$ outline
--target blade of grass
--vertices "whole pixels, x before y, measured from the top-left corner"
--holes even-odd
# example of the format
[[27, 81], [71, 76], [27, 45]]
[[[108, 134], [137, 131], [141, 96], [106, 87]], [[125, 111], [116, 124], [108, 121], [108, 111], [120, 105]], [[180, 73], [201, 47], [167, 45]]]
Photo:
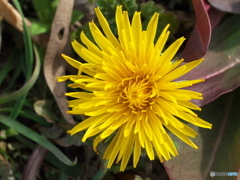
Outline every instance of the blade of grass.
[[78, 178], [82, 172], [83, 171], [83, 167], [81, 165], [77, 164], [74, 166], [68, 166], [61, 162], [58, 158], [50, 153], [48, 153], [46, 157], [47, 162], [48, 162], [59, 169], [63, 172], [64, 172], [68, 175], [74, 178]]
[[4, 88], [4, 92], [9, 92], [13, 86], [16, 81], [16, 80], [19, 76], [22, 71], [21, 63], [20, 63], [22, 56], [17, 53], [20, 53], [16, 50], [14, 53], [13, 62], [15, 62], [11, 65], [14, 67], [18, 67], [19, 68], [15, 68], [12, 75], [11, 76], [11, 77], [8, 82], [6, 87]]
[[26, 73], [26, 79], [27, 81], [30, 77], [32, 73], [33, 61], [33, 48], [30, 33], [25, 21], [25, 19], [20, 5], [18, 1], [19, 0], [13, 0], [13, 2], [15, 6], [19, 12], [22, 18], [23, 22], [23, 35], [25, 50], [25, 59]]
[[[46, 160], [49, 163], [60, 170], [61, 172], [65, 172], [68, 175], [74, 178], [75, 178], [79, 177], [82, 172], [81, 171], [83, 168], [78, 164], [77, 164], [74, 166], [68, 166], [60, 161], [58, 158], [51, 153], [47, 153]], [[35, 148], [35, 144], [34, 143], [23, 136], [20, 135], [16, 137], [18, 140], [27, 146], [31, 149], [33, 149]]]
[[31, 129], [20, 123], [19, 122], [9, 118], [10, 117], [5, 116], [0, 114], [0, 122], [9, 127], [12, 128], [21, 134], [30, 139], [41, 145], [51, 152], [61, 161], [67, 165], [72, 166], [76, 164], [76, 158], [74, 162], [73, 162], [55, 146], [51, 143], [45, 137], [40, 135]]
[[[13, 59], [14, 55], [12, 54], [7, 60], [5, 64], [4, 63], [4, 68], [1, 68], [0, 75], [0, 86], [8, 73], [12, 68]], [[1, 29], [0, 31], [0, 49], [1, 47]], [[0, 25], [1, 27], [1, 23], [0, 21]]]
[[[33, 48], [30, 34], [24, 18], [24, 16], [20, 5], [17, 0], [13, 0], [13, 2], [20, 14], [22, 18], [23, 22], [23, 37], [24, 41], [25, 57], [24, 59], [26, 72], [25, 74], [26, 76], [26, 82], [28, 81], [32, 74], [33, 58]], [[27, 96], [28, 92], [29, 91], [25, 91], [24, 95], [18, 98], [16, 103], [15, 104], [13, 109], [14, 109], [9, 116], [12, 119], [16, 119], [19, 113], [22, 108]]]
[[9, 95], [5, 96], [0, 96], [0, 103], [4, 103], [12, 101], [17, 99], [24, 95], [24, 94], [30, 90], [35, 83], [39, 75], [40, 71], [40, 61], [37, 49], [34, 47], [35, 56], [36, 60], [35, 68], [33, 73], [31, 77], [28, 81], [28, 82], [24, 84], [24, 86], [17, 91]]
[[51, 125], [47, 122], [46, 121], [43, 117], [39, 116], [34, 113], [30, 111], [26, 112], [27, 111], [20, 111], [20, 115], [25, 118], [29, 119], [38, 123], [46, 127], [50, 127]]
[[17, 100], [14, 104], [13, 110], [11, 112], [9, 116], [9, 118], [13, 119], [15, 120], [18, 116], [22, 108], [27, 96], [27, 93], [26, 93], [18, 99]]
[[[22, 109], [19, 114], [20, 116], [24, 118], [29, 119], [38, 123], [43, 126], [48, 127], [52, 126], [47, 122], [46, 121], [43, 117], [39, 116], [34, 113], [30, 111], [25, 111]], [[7, 108], [0, 108], [0, 112], [5, 112], [5, 113], [7, 112], [8, 113], [12, 111], [14, 109], [9, 107]]]

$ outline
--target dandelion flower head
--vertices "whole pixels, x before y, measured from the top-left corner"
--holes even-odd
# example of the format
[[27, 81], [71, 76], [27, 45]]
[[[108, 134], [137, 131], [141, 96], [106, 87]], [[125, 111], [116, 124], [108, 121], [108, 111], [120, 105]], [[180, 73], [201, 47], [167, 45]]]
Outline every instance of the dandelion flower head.
[[164, 47], [169, 35], [168, 24], [154, 43], [159, 15], [157, 12], [152, 16], [145, 31], [142, 28], [140, 12], [135, 12], [131, 22], [126, 11], [122, 11], [122, 7], [118, 6], [116, 10], [116, 22], [118, 34], [118, 38], [114, 36], [107, 21], [98, 7], [94, 9], [102, 29], [102, 31], [96, 26], [94, 22], [89, 23], [90, 30], [95, 42], [94, 44], [82, 31], [80, 37], [83, 45], [74, 40], [72, 46], [79, 56], [87, 62], [84, 64], [65, 55], [63, 56], [67, 62], [78, 70], [78, 75], [69, 75], [58, 77], [58, 81], [71, 80], [73, 83], [68, 86], [81, 89], [81, 91], [66, 93], [66, 95], [77, 99], [68, 101], [71, 110], [67, 113], [78, 115], [83, 114], [89, 117], [67, 132], [73, 135], [86, 129], [86, 131], [82, 139], [83, 143], [89, 137], [96, 136], [93, 143], [94, 150], [97, 151], [97, 145], [111, 135], [112, 139], [104, 153], [103, 158], [109, 161], [106, 167], [110, 168], [114, 162], [120, 162], [120, 170], [124, 171], [132, 153], [133, 155], [133, 166], [136, 167], [139, 160], [142, 149], [145, 149], [146, 153], [150, 160], [154, 160], [157, 155], [161, 162], [165, 160], [170, 160], [172, 156], [178, 155], [177, 150], [167, 131], [170, 131], [183, 141], [196, 149], [198, 147], [191, 141], [189, 137], [194, 137], [198, 134], [183, 122], [186, 121], [194, 125], [205, 128], [211, 128], [211, 124], [198, 117], [192, 110], [202, 110], [190, 101], [194, 99], [202, 99], [202, 94], [197, 92], [184, 89], [184, 88], [203, 81], [203, 79], [182, 81], [173, 81], [177, 78], [185, 74], [202, 62], [202, 59], [193, 61], [180, 66], [183, 60], [173, 61], [174, 56], [185, 39], [182, 37], [178, 39], [163, 51]]

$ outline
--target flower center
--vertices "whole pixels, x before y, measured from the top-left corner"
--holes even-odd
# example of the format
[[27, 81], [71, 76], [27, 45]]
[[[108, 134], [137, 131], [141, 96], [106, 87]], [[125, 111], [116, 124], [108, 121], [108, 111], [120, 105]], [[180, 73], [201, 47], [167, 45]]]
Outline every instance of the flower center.
[[142, 111], [143, 111], [147, 108], [152, 101], [153, 103], [153, 99], [156, 95], [156, 87], [153, 83], [149, 82], [148, 78], [139, 79], [141, 78], [137, 77], [135, 77], [137, 78], [133, 79], [123, 80], [121, 84], [122, 88], [121, 87], [122, 90], [120, 94], [123, 103], [127, 103], [130, 108], [135, 112], [139, 110]]

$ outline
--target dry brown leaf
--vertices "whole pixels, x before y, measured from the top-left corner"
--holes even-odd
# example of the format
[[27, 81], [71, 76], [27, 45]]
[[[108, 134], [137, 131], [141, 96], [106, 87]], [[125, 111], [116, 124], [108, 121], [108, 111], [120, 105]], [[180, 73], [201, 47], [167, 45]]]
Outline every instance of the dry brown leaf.
[[[5, 20], [15, 28], [19, 31], [21, 32], [23, 31], [22, 22], [22, 18], [21, 16], [15, 8], [6, 0], [0, 0], [0, 14], [3, 18]], [[26, 18], [25, 20], [28, 27], [32, 26], [31, 25], [31, 21], [30, 23]]]
[[[19, 13], [8, 1], [4, 0], [0, 0], [0, 17], [1, 17], [10, 24], [16, 29], [21, 32], [23, 32], [23, 24], [21, 15]], [[35, 43], [44, 48], [46, 48], [48, 40], [49, 39], [48, 34], [44, 33], [45, 34], [40, 34], [32, 36], [32, 39]], [[26, 25], [29, 27], [31, 26], [31, 22], [27, 19], [25, 18]]]
[[71, 19], [72, 12], [74, 0], [60, 0], [58, 7], [56, 11], [52, 26], [50, 38], [47, 49], [44, 61], [44, 73], [46, 81], [62, 113], [62, 114], [68, 123], [75, 124], [72, 116], [66, 113], [68, 109], [67, 104], [67, 100], [64, 94], [66, 93], [66, 84], [63, 82], [58, 84], [56, 77], [63, 75], [65, 70], [65, 63], [60, 55], [64, 51], [69, 35], [69, 26]]

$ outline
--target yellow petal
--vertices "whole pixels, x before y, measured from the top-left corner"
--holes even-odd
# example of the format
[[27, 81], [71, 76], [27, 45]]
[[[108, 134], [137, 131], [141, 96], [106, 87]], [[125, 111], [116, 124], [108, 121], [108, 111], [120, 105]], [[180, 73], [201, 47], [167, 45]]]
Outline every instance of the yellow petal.
[[165, 76], [163, 77], [162, 81], [171, 81], [185, 74], [201, 63], [204, 60], [202, 59], [194, 61], [193, 61], [182, 66], [175, 69]]
[[120, 171], [124, 171], [126, 167], [128, 162], [131, 155], [134, 142], [134, 139], [133, 134], [130, 135], [126, 138], [129, 140], [125, 141], [126, 145], [124, 146], [126, 146], [125, 151], [123, 154], [123, 155], [120, 167]]
[[63, 54], [62, 55], [62, 56], [69, 64], [77, 69], [79, 69], [82, 63], [81, 63], [78, 61], [67, 56]]
[[161, 53], [164, 46], [167, 40], [169, 35], [169, 31], [167, 31], [170, 25], [168, 24], [163, 30], [157, 41], [155, 47], [155, 51], [156, 49], [157, 54]]
[[[114, 147], [110, 146], [112, 147], [112, 151], [108, 153], [110, 153], [110, 155], [109, 160], [107, 166], [109, 168], [111, 167], [113, 163], [116, 158], [116, 157], [119, 152], [119, 151], [121, 148], [124, 141], [122, 140], [124, 140], [122, 128], [121, 130], [120, 128], [120, 133], [114, 136], [117, 136], [117, 140], [115, 144], [114, 143]], [[107, 150], [106, 151], [107, 153]]]
[[145, 140], [146, 150], [147, 154], [150, 160], [154, 160], [154, 153], [151, 141], [148, 139]]
[[166, 126], [165, 127], [167, 128], [174, 134], [178, 137], [183, 141], [189, 145], [196, 149], [198, 148], [189, 138], [178, 130], [171, 125], [169, 124]]
[[77, 98], [88, 99], [90, 99], [95, 96], [93, 95], [95, 94], [83, 92], [72, 92], [70, 93], [65, 93], [66, 96]]
[[132, 28], [133, 36], [134, 44], [137, 48], [138, 47], [139, 41], [141, 37], [140, 38], [142, 31], [142, 26], [141, 21], [140, 12], [135, 12], [132, 20]]
[[102, 57], [102, 54], [100, 49], [92, 42], [88, 39], [84, 33], [85, 32], [81, 32], [81, 33], [80, 37], [83, 43], [88, 47], [89, 51], [93, 52], [95, 54], [100, 57]]
[[165, 143], [168, 148], [169, 152], [174, 156], [178, 155], [177, 149], [176, 148], [173, 142], [169, 136], [167, 134], [165, 137], [165, 142], [167, 143]]
[[183, 42], [184, 42], [185, 38], [182, 37], [177, 40], [167, 48], [161, 56], [159, 60], [159, 62], [156, 68], [158, 74], [163, 75], [167, 73], [171, 68], [171, 62], [173, 58], [176, 54], [176, 53]]
[[118, 47], [119, 46], [119, 42], [118, 41], [112, 32], [107, 21], [101, 12], [99, 7], [98, 7], [94, 9], [96, 10], [95, 11], [100, 24], [104, 32], [107, 37], [115, 47]]
[[138, 162], [141, 154], [141, 146], [137, 135], [135, 133], [134, 138], [134, 145], [133, 160], [133, 167], [136, 168]]
[[94, 140], [93, 143], [93, 148], [95, 152], [97, 152], [97, 148], [98, 144], [104, 140], [104, 139], [101, 138], [99, 134]]
[[154, 13], [154, 14], [150, 20], [148, 24], [147, 28], [146, 32], [147, 30], [148, 40], [148, 44], [153, 43], [154, 41], [155, 36], [157, 28], [158, 20], [159, 13], [158, 15], [158, 13]]
[[93, 124], [97, 124], [101, 121], [108, 116], [110, 115], [108, 114], [102, 114], [100, 115], [91, 117], [85, 120], [84, 120], [73, 128], [73, 129], [68, 131], [68, 133], [72, 134], [70, 135], [76, 134], [76, 133], [88, 128], [90, 126]]
[[58, 82], [62, 82], [72, 78], [75, 78], [77, 76], [75, 75], [65, 75], [67, 76], [63, 76], [57, 77]]

